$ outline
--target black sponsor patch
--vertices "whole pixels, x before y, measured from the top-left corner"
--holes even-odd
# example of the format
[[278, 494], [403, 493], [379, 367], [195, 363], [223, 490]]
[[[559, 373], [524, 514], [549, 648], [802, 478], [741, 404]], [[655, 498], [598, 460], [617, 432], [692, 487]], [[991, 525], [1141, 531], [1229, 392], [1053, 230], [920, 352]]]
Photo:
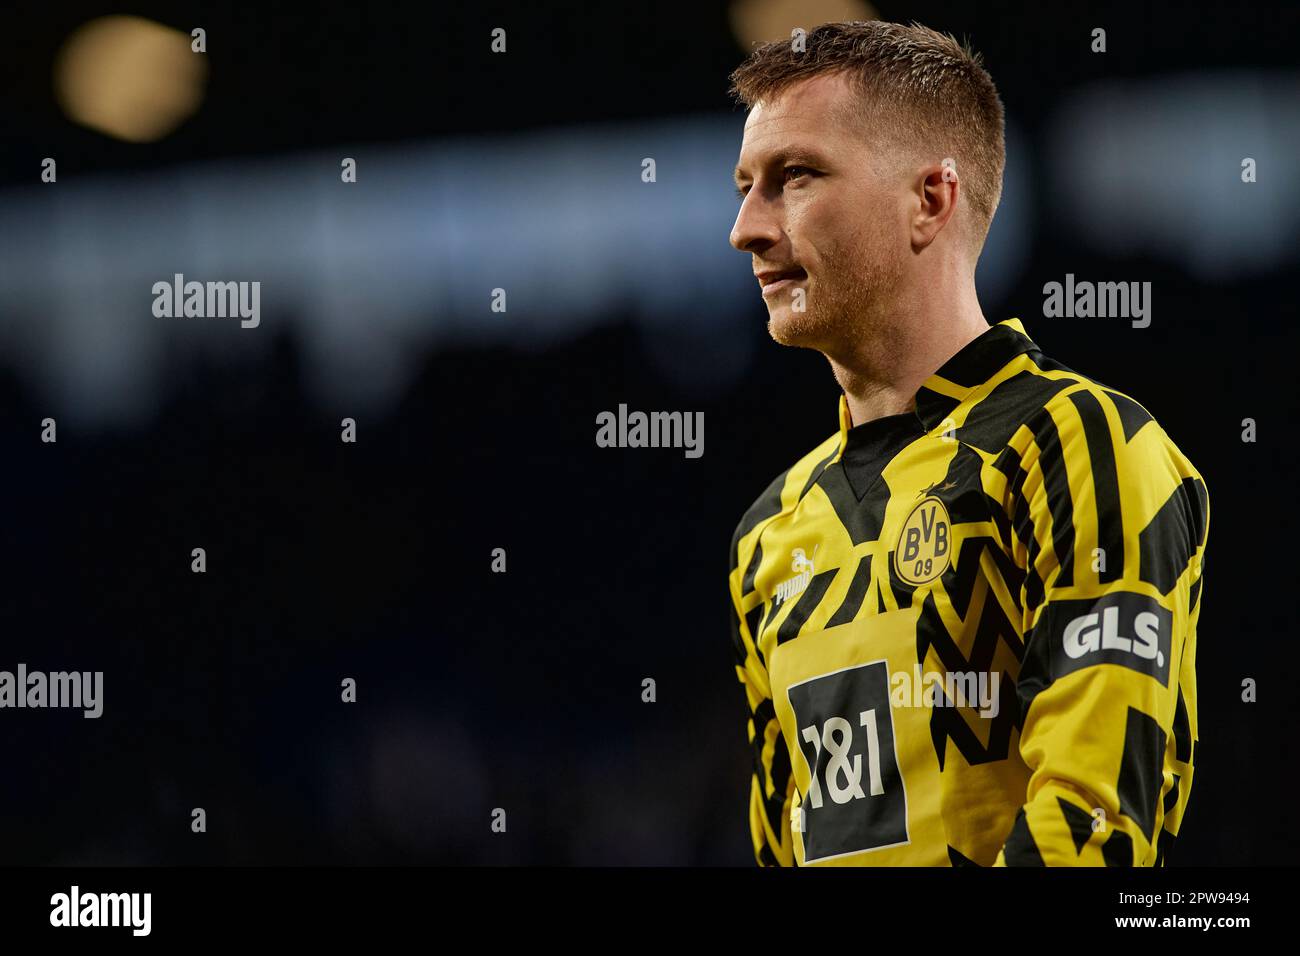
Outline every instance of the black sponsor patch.
[[805, 863], [908, 842], [905, 793], [896, 760], [887, 663], [882, 660], [817, 677], [788, 687], [787, 695], [796, 720], [798, 742], [813, 780], [802, 800], [802, 823]]
[[1173, 614], [1150, 597], [1129, 592], [1116, 592], [1096, 599], [1052, 601], [1042, 612], [1037, 623], [1027, 637], [1028, 651], [1017, 688], [1021, 696], [1030, 698], [1062, 676], [1096, 664], [1117, 664], [1154, 678], [1167, 686], [1169, 678]]

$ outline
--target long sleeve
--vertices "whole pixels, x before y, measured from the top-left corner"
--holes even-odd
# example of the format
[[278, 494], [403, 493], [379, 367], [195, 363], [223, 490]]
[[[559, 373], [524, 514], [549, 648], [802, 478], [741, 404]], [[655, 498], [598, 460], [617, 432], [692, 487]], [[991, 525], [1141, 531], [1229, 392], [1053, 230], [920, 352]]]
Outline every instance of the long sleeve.
[[1024, 720], [1018, 748], [1031, 773], [1025, 801], [994, 865], [1160, 865], [1176, 835], [1190, 790], [1196, 729], [1195, 645], [1209, 513], [1205, 483], [1156, 422], [1132, 400], [1094, 385], [1058, 394], [1035, 420], [1018, 432], [995, 464], [1008, 475], [1006, 504], [1016, 561], [1027, 572], [1021, 592], [1026, 644], [1016, 691]]
[[[794, 781], [790, 768], [789, 755], [774, 708], [767, 673], [747, 623], [742, 605], [740, 570], [734, 568], [730, 577], [731, 605], [731, 633], [735, 657], [735, 674], [745, 690], [748, 735], [753, 761], [748, 807], [749, 828], [756, 861], [760, 866], [793, 866], [793, 851], [790, 818]], [[757, 595], [751, 594], [751, 600], [757, 600]]]

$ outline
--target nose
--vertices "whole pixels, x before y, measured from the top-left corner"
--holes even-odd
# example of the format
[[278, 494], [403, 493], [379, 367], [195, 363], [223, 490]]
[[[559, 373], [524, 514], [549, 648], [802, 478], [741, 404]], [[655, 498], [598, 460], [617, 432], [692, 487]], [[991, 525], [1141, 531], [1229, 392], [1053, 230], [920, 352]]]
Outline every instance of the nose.
[[765, 200], [757, 188], [751, 188], [742, 203], [729, 237], [730, 244], [740, 252], [760, 253], [774, 245], [781, 239], [781, 229], [773, 204]]

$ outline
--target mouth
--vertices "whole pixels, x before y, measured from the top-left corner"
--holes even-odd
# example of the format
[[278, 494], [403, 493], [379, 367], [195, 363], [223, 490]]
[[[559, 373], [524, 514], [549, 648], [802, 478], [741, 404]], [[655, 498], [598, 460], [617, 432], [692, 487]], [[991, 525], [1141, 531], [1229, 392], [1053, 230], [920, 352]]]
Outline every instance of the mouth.
[[807, 272], [801, 268], [794, 268], [785, 270], [761, 272], [756, 275], [761, 287], [761, 294], [766, 299], [778, 294], [784, 290], [807, 278]]

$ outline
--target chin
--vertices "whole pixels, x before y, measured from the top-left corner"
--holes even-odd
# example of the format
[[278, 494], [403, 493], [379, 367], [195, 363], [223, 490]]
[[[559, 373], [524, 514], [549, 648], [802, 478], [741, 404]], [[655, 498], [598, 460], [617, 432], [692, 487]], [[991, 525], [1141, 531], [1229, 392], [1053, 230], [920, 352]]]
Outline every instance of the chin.
[[809, 313], [795, 313], [788, 304], [783, 303], [770, 309], [769, 313], [768, 330], [772, 339], [779, 344], [794, 347], [817, 348], [824, 337], [824, 331]]

